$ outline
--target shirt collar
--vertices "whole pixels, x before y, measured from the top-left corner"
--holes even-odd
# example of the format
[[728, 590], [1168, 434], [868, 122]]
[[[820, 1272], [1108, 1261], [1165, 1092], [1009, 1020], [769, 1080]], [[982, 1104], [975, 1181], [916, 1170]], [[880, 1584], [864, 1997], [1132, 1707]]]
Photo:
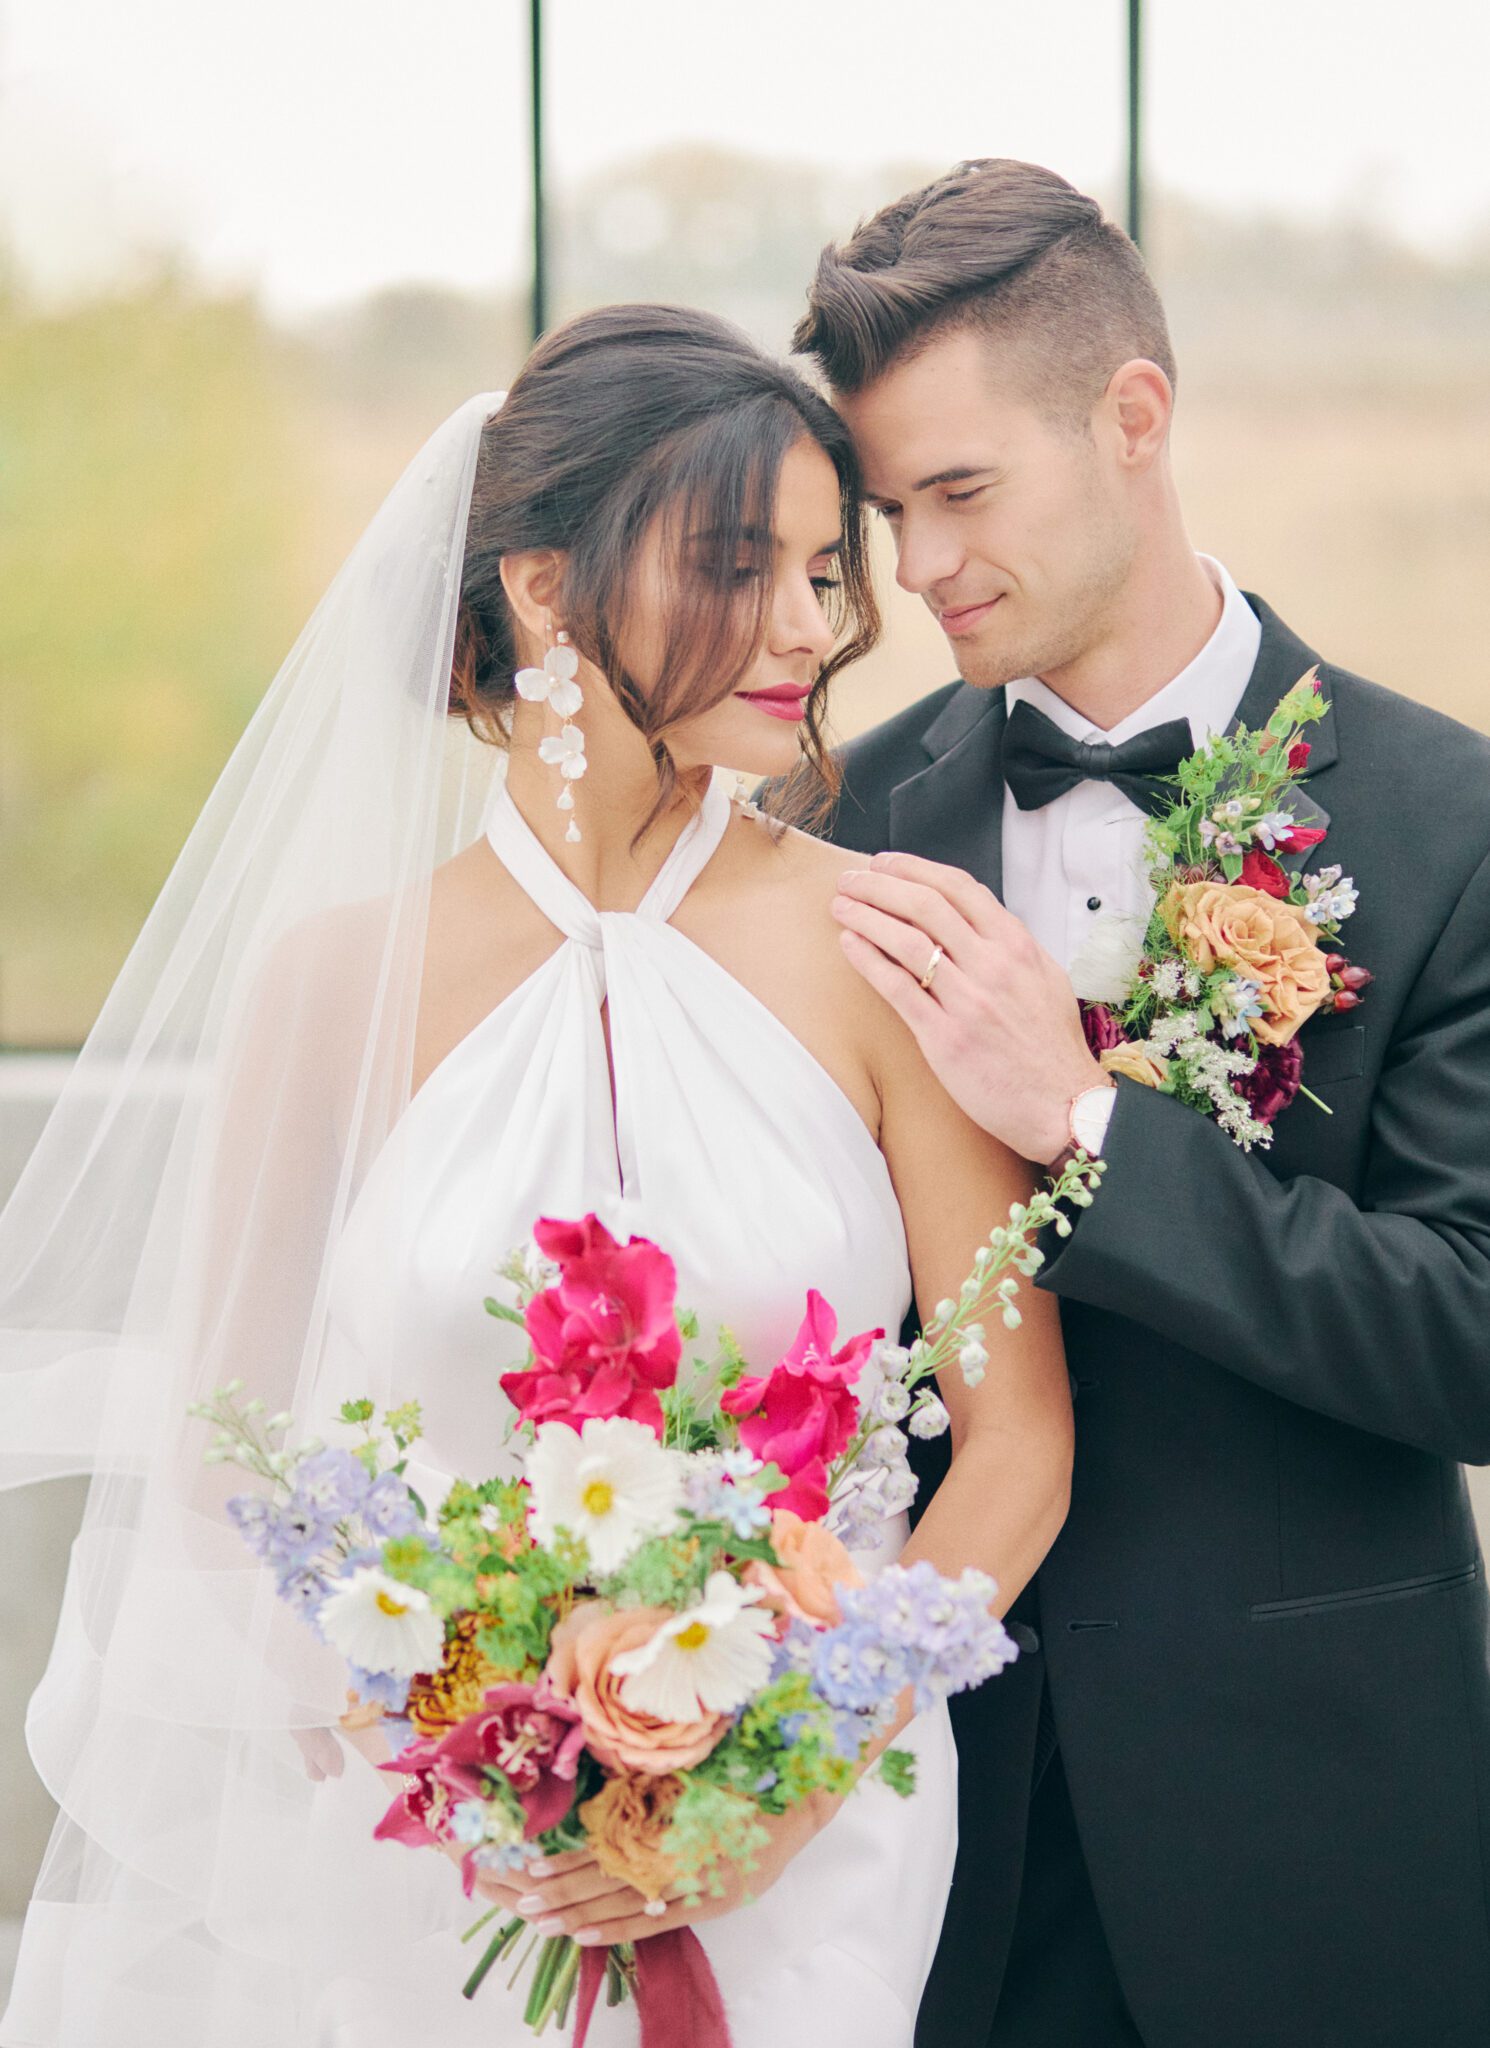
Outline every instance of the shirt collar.
[[1212, 635], [1188, 665], [1166, 685], [1109, 731], [1101, 731], [1037, 677], [1024, 678], [1007, 685], [1008, 707], [1021, 700], [1030, 702], [1074, 739], [1119, 744], [1155, 726], [1177, 718], [1187, 718], [1197, 750], [1210, 737], [1225, 730], [1237, 713], [1256, 662], [1261, 640], [1261, 623], [1222, 563], [1202, 553], [1198, 557], [1222, 596], [1222, 613]]

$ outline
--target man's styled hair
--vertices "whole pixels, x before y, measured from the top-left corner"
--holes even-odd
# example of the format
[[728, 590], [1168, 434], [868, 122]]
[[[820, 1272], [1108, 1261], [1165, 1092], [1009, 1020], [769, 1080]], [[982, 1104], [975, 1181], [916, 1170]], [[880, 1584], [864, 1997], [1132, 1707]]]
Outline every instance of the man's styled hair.
[[1074, 427], [1084, 423], [1117, 367], [1134, 357], [1152, 360], [1174, 384], [1175, 368], [1163, 307], [1137, 248], [1093, 201], [1049, 169], [1006, 158], [965, 161], [941, 178], [882, 209], [843, 244], [825, 247], [792, 346], [815, 361], [834, 390], [853, 394], [950, 331], [971, 327], [1012, 348], [1031, 401], [1045, 414]]

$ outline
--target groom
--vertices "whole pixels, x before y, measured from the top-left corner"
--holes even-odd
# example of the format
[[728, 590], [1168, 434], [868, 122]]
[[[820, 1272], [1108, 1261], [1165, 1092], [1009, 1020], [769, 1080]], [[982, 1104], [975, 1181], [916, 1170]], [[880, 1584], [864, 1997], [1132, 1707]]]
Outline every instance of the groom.
[[1319, 656], [1187, 539], [1167, 452], [1175, 373], [1162, 307], [1136, 250], [1090, 201], [1048, 170], [991, 160], [962, 166], [825, 251], [798, 336], [855, 431], [870, 496], [893, 528], [900, 581], [938, 614], [962, 676], [848, 747], [834, 837], [874, 858], [834, 903], [848, 957], [909, 1024], [944, 1083], [976, 1121], [1041, 1167], [1078, 1142], [1108, 1162], [1100, 1192], [1039, 1276], [1061, 1300], [1078, 1429], [1074, 1492], [1067, 1525], [1016, 1613], [1031, 1654], [957, 1708], [962, 1788], [959, 1868], [916, 2040], [926, 2048], [1483, 2048], [1490, 2039], [1490, 1709], [1486, 1586], [1460, 1461], [1490, 1462], [1490, 743], [1445, 718], [1320, 660], [1329, 715], [1311, 730], [1308, 796], [1360, 898], [1340, 944], [1375, 976], [1364, 1004], [1310, 1017], [1298, 1038], [1310, 1089], [1278, 1117], [1272, 1149], [1245, 1154], [1206, 1117], [1134, 1079], [1111, 1080], [1088, 1053], [1067, 969], [1098, 919], [1148, 910], [1139, 868], [1144, 782], [1238, 719], [1255, 728]]

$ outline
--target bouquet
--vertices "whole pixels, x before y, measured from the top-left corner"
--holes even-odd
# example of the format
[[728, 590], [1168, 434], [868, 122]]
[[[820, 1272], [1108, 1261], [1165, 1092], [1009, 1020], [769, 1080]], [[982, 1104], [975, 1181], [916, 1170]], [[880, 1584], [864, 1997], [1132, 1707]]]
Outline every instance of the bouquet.
[[1271, 1144], [1273, 1119], [1301, 1093], [1325, 1109], [1302, 1083], [1303, 1057], [1296, 1033], [1316, 1012], [1357, 1008], [1372, 975], [1337, 949], [1340, 927], [1356, 908], [1357, 890], [1337, 864], [1299, 875], [1277, 858], [1309, 853], [1327, 837], [1323, 828], [1301, 824], [1294, 807], [1311, 748], [1302, 732], [1328, 710], [1313, 669], [1284, 696], [1263, 730], [1217, 735], [1178, 768], [1176, 802], [1147, 823], [1143, 850], [1155, 905], [1141, 936], [1130, 921], [1111, 919], [1096, 930], [1071, 967], [1089, 1045], [1105, 1070], [1168, 1094], [1212, 1117], [1244, 1151]]
[[[618, 1243], [596, 1219], [538, 1222], [533, 1245], [502, 1268], [512, 1298], [485, 1302], [491, 1315], [523, 1325], [530, 1355], [500, 1380], [515, 1409], [521, 1476], [456, 1478], [432, 1514], [405, 1477], [421, 1419], [414, 1403], [377, 1416], [370, 1400], [347, 1402], [339, 1419], [359, 1440], [332, 1448], [317, 1438], [289, 1448], [290, 1415], [271, 1416], [234, 1380], [192, 1411], [217, 1426], [208, 1460], [236, 1462], [267, 1484], [228, 1501], [229, 1514], [288, 1602], [349, 1667], [349, 1727], [380, 1721], [395, 1752], [383, 1767], [402, 1782], [375, 1836], [458, 1855], [468, 1896], [481, 1873], [521, 1872], [534, 1859], [581, 1848], [663, 1914], [669, 1898], [701, 1901], [732, 1864], [748, 1872], [767, 1837], [762, 1822], [817, 1793], [848, 1793], [907, 1690], [920, 1710], [1000, 1671], [1017, 1652], [989, 1605], [997, 1587], [974, 1569], [951, 1581], [924, 1561], [862, 1579], [851, 1547], [913, 1498], [906, 1434], [933, 1437], [949, 1424], [932, 1379], [953, 1368], [974, 1384], [987, 1367], [986, 1318], [1018, 1326], [1017, 1277], [1039, 1267], [1038, 1229], [1071, 1230], [1057, 1202], [1090, 1203], [1101, 1166], [1079, 1161], [990, 1235], [957, 1299], [943, 1301], [910, 1348], [888, 1344], [878, 1329], [840, 1340], [833, 1309], [814, 1291], [790, 1349], [756, 1374], [726, 1330], [709, 1358], [695, 1356], [698, 1323], [676, 1309], [674, 1263], [648, 1239]], [[531, 1969], [525, 2019], [538, 2033], [576, 2004], [579, 2043], [599, 1992], [690, 2016], [689, 2041], [727, 2043], [727, 2026], [702, 1947], [686, 1925], [607, 1951], [548, 1936], [494, 1906], [465, 1935], [488, 1937], [464, 1988], [469, 1998], [501, 1958]], [[914, 1755], [885, 1747], [876, 1771], [893, 1794], [914, 1792]]]

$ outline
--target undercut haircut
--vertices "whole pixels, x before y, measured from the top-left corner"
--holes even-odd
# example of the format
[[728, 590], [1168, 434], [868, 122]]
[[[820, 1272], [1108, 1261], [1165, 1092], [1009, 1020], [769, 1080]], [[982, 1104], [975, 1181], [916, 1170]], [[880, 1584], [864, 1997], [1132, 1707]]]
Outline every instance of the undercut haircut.
[[1153, 361], [1175, 385], [1175, 364], [1162, 303], [1137, 248], [1091, 198], [1048, 169], [1008, 158], [964, 161], [941, 178], [885, 207], [842, 244], [824, 248], [792, 346], [815, 362], [833, 391], [852, 395], [949, 332], [972, 328], [1007, 349], [1026, 396], [1047, 418], [1074, 429], [1084, 426], [1116, 369], [1134, 357]]

